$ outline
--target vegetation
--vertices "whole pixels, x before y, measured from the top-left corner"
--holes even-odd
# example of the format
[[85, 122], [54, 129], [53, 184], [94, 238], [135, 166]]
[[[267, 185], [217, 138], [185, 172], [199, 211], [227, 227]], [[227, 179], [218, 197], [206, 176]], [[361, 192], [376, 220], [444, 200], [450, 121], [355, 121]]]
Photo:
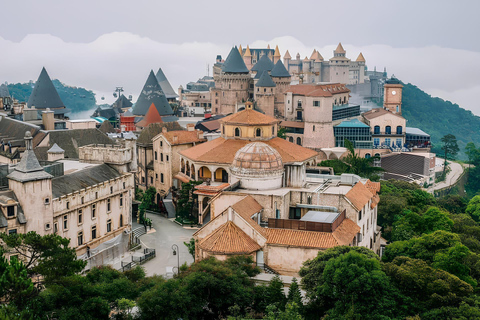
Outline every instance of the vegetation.
[[[72, 87], [66, 85], [55, 79], [52, 82], [65, 106], [73, 111], [71, 113], [76, 113], [89, 110], [93, 110], [96, 106], [95, 94], [91, 91], [80, 87]], [[27, 102], [33, 89], [34, 83], [18, 83], [14, 84], [9, 84], [8, 88], [10, 95], [21, 102]]]
[[198, 196], [193, 193], [195, 186], [201, 184], [201, 181], [191, 181], [187, 183], [182, 183], [182, 187], [179, 192], [176, 209], [176, 219], [181, 223], [198, 223]]

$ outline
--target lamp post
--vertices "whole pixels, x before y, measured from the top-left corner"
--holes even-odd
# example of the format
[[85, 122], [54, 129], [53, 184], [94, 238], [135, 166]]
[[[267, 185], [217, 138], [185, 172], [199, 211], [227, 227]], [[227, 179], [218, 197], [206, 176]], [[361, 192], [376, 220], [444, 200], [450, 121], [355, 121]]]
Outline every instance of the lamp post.
[[174, 256], [177, 255], [177, 274], [179, 274], [179, 247], [175, 244], [172, 245], [173, 254]]

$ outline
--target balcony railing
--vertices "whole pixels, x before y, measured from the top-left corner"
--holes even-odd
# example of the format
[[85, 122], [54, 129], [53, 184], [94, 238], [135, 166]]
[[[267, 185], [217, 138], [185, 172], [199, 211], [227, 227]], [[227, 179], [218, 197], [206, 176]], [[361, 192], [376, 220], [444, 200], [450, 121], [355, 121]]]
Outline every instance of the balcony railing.
[[375, 132], [371, 135], [376, 136], [384, 135], [391, 136], [404, 136], [405, 134], [405, 133], [389, 132]]

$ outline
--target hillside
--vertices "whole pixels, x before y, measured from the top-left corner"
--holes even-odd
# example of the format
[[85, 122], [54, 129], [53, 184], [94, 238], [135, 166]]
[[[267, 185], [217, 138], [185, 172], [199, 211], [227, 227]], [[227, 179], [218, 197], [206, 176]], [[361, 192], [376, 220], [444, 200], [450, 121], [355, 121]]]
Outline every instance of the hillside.
[[[95, 94], [91, 91], [80, 87], [74, 87], [68, 86], [55, 79], [52, 81], [59, 95], [66, 107], [72, 110], [72, 114], [94, 109], [96, 106]], [[27, 83], [18, 83], [14, 84], [8, 84], [8, 90], [12, 96], [22, 102], [28, 101], [28, 99], [33, 89], [33, 84]]]
[[439, 98], [433, 97], [423, 91], [414, 85], [410, 84], [404, 84], [402, 100], [402, 115], [408, 120], [407, 127], [416, 127], [430, 134], [433, 146], [433, 153], [442, 154], [441, 145], [441, 138], [447, 134], [452, 134], [456, 136], [460, 150], [458, 158], [462, 159], [466, 158], [464, 151], [465, 147], [468, 142], [474, 142], [476, 146], [480, 146], [480, 117], [476, 116], [470, 111], [461, 108], [457, 105]]

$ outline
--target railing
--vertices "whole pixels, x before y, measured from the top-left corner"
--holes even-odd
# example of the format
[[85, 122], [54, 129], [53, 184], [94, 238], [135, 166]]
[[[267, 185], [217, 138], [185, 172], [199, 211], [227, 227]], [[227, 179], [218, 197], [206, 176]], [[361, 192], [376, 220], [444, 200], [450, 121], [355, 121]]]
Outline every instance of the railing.
[[133, 259], [129, 262], [126, 262], [122, 261], [121, 264], [121, 268], [123, 272], [130, 270], [137, 265], [142, 264], [151, 259], [153, 259], [156, 255], [156, 250], [154, 249], [146, 248], [144, 249], [144, 253], [142, 256], [138, 257], [132, 256], [131, 259]]
[[381, 135], [396, 136], [401, 136], [405, 135], [405, 133], [389, 132], [373, 132], [373, 136], [377, 135]]
[[334, 232], [341, 223], [345, 218], [346, 210], [344, 210], [335, 220], [333, 223], [314, 222], [310, 221], [305, 221], [293, 219], [276, 219], [268, 218], [268, 228], [290, 229], [295, 230], [313, 231], [320, 232]]

